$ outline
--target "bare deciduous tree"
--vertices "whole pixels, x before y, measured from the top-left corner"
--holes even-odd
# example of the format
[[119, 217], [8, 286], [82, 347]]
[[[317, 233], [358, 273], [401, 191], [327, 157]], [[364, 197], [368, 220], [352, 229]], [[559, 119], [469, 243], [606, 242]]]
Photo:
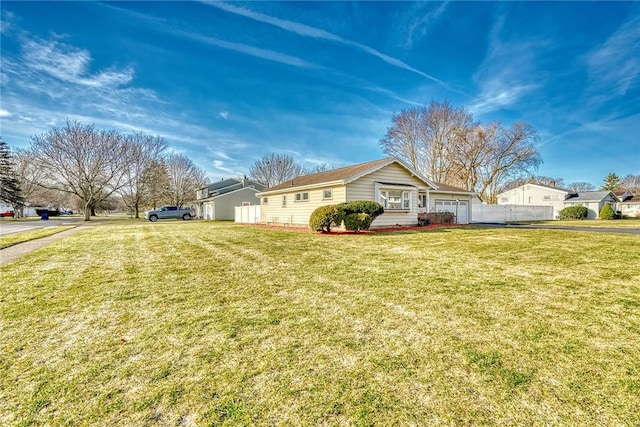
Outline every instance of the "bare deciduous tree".
[[627, 174], [621, 179], [620, 184], [621, 188], [628, 189], [636, 195], [640, 195], [640, 175]]
[[499, 123], [480, 124], [475, 122], [471, 113], [461, 108], [453, 108], [446, 100], [443, 104], [432, 101], [429, 106], [404, 110], [392, 117], [392, 124], [388, 129], [380, 144], [385, 154], [398, 157], [433, 181], [449, 184], [479, 193], [484, 200], [490, 201], [495, 200], [496, 190], [510, 180], [522, 175], [529, 175], [542, 161], [535, 146], [536, 132], [531, 126], [524, 123], [516, 123], [508, 128]]
[[465, 146], [473, 142], [469, 135], [474, 126], [472, 114], [462, 108], [458, 109], [452, 107], [448, 101], [441, 103], [433, 101], [427, 106], [410, 108], [393, 115], [392, 124], [388, 129], [380, 144], [385, 154], [396, 157], [404, 161], [417, 171], [435, 181], [452, 184], [461, 174], [459, 169], [465, 162], [458, 154], [462, 152], [466, 153]]
[[153, 163], [160, 160], [164, 150], [167, 148], [167, 143], [162, 137], [147, 135], [141, 132], [138, 132], [126, 137], [129, 161], [125, 163], [125, 170], [126, 182], [120, 191], [123, 202], [127, 208], [134, 212], [135, 218], [139, 218], [139, 212], [140, 208], [145, 202], [148, 195], [148, 186], [152, 184], [148, 175], [149, 168]]
[[96, 130], [93, 125], [84, 125], [76, 121], [67, 121], [63, 127], [53, 127], [48, 133], [32, 137], [31, 150], [42, 173], [41, 186], [75, 195], [81, 200], [85, 215], [85, 221], [89, 221], [92, 209], [122, 188], [126, 182], [127, 145], [125, 139], [115, 131]]
[[170, 191], [170, 183], [167, 165], [165, 159], [160, 159], [150, 163], [144, 172], [144, 179], [143, 177], [147, 202], [155, 209], [166, 199], [167, 199]]
[[305, 170], [301, 165], [297, 164], [291, 156], [284, 154], [271, 153], [254, 162], [250, 169], [250, 177], [257, 182], [269, 188], [299, 176], [305, 174]]
[[567, 189], [575, 193], [587, 191], [593, 191], [597, 188], [592, 184], [587, 182], [571, 182], [567, 187]]
[[186, 202], [195, 199], [195, 193], [197, 189], [206, 185], [206, 172], [197, 166], [186, 156], [179, 154], [172, 154], [167, 157], [166, 164], [166, 168], [169, 180], [169, 184], [168, 197], [172, 205], [181, 206]]
[[[41, 190], [42, 188], [39, 184], [42, 174], [42, 169], [38, 167], [37, 161], [29, 150], [17, 149], [14, 156], [16, 176], [19, 181], [26, 206], [35, 199], [40, 199], [44, 198]], [[16, 217], [24, 217], [24, 205], [15, 210]]]
[[536, 132], [530, 125], [520, 122], [516, 122], [509, 128], [500, 127], [501, 131], [496, 136], [487, 146], [487, 157], [479, 169], [479, 183], [476, 189], [482, 199], [490, 203], [495, 203], [497, 191], [504, 182], [518, 175], [529, 175], [532, 169], [536, 169], [542, 163], [542, 159], [535, 146]]

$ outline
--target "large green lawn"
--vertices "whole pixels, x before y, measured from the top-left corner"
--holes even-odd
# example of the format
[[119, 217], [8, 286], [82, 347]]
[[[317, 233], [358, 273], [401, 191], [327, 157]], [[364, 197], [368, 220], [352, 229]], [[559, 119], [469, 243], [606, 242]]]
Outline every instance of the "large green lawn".
[[404, 425], [640, 425], [640, 235], [571, 232], [556, 230], [465, 228], [359, 235], [322, 235], [198, 221], [145, 222], [132, 220], [93, 227], [0, 268], [0, 425]]

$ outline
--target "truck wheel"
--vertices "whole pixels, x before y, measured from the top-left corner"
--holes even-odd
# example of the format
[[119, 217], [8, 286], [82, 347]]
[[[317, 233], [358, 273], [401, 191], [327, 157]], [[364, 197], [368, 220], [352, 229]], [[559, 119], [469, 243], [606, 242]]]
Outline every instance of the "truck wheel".
[[155, 215], [151, 215], [149, 218], [150, 221], [152, 222], [156, 222], [158, 219], [159, 218]]
[[182, 218], [182, 219], [186, 221], [186, 220], [190, 220], [192, 218], [190, 214], [186, 213], [188, 214], [184, 214]]

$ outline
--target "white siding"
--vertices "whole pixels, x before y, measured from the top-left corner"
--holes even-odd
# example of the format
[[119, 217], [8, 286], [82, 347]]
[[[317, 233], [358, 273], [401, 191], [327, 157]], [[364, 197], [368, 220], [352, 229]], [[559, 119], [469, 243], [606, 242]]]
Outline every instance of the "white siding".
[[[444, 192], [437, 192], [432, 190], [429, 195], [428, 206], [428, 212], [436, 212], [443, 209], [436, 208], [436, 201], [448, 201], [453, 203], [451, 210], [455, 215], [456, 205], [456, 200], [466, 202], [462, 204], [458, 203], [457, 206], [458, 213], [457, 220], [459, 224], [466, 224], [470, 222], [472, 217], [471, 206], [471, 195], [466, 195], [452, 194]], [[461, 209], [465, 209], [465, 212], [462, 212]]]
[[565, 207], [564, 202], [567, 192], [563, 190], [544, 187], [533, 184], [524, 184], [524, 185], [497, 195], [497, 204], [502, 205], [524, 205], [549, 206], [553, 206], [553, 217], [556, 218], [561, 210]]

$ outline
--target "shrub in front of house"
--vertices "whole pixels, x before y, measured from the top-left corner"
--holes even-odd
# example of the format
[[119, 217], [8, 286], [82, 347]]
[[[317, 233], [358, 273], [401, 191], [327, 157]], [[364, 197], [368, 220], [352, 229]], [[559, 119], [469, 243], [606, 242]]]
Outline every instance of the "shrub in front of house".
[[572, 206], [562, 209], [559, 213], [559, 220], [581, 220], [587, 218], [588, 212], [587, 207], [581, 206]]
[[438, 224], [451, 225], [456, 222], [456, 218], [454, 213], [446, 211], [442, 212], [433, 212], [426, 214], [426, 220], [427, 224]]
[[[347, 202], [337, 205], [340, 212], [340, 216], [335, 224], [340, 224], [345, 221], [347, 216], [354, 214], [359, 214], [363, 213], [368, 215], [370, 219], [363, 222], [362, 225], [367, 225], [362, 227], [357, 230], [353, 229], [354, 231], [358, 231], [362, 229], [368, 229], [371, 224], [375, 219], [375, 218], [384, 213], [384, 209], [382, 205], [374, 201], [360, 200], [359, 201]], [[345, 222], [345, 229], [350, 230], [351, 229], [347, 227]], [[356, 221], [353, 217], [349, 221]]]
[[373, 219], [384, 213], [384, 209], [382, 205], [376, 202], [372, 201], [362, 200], [357, 201], [349, 202], [342, 203], [338, 205], [345, 215], [356, 213], [365, 213], [369, 215]]
[[331, 232], [331, 226], [335, 224], [339, 226], [342, 221], [342, 212], [337, 205], [326, 205], [317, 208], [311, 214], [309, 222], [309, 226], [313, 231]]
[[610, 204], [605, 204], [600, 211], [599, 216], [600, 219], [605, 220], [611, 220], [616, 218], [616, 215], [613, 209]]
[[373, 220], [373, 218], [367, 213], [362, 212], [360, 213], [352, 213], [344, 216], [344, 223], [346, 230], [358, 232], [361, 230], [365, 230], [369, 228]]

